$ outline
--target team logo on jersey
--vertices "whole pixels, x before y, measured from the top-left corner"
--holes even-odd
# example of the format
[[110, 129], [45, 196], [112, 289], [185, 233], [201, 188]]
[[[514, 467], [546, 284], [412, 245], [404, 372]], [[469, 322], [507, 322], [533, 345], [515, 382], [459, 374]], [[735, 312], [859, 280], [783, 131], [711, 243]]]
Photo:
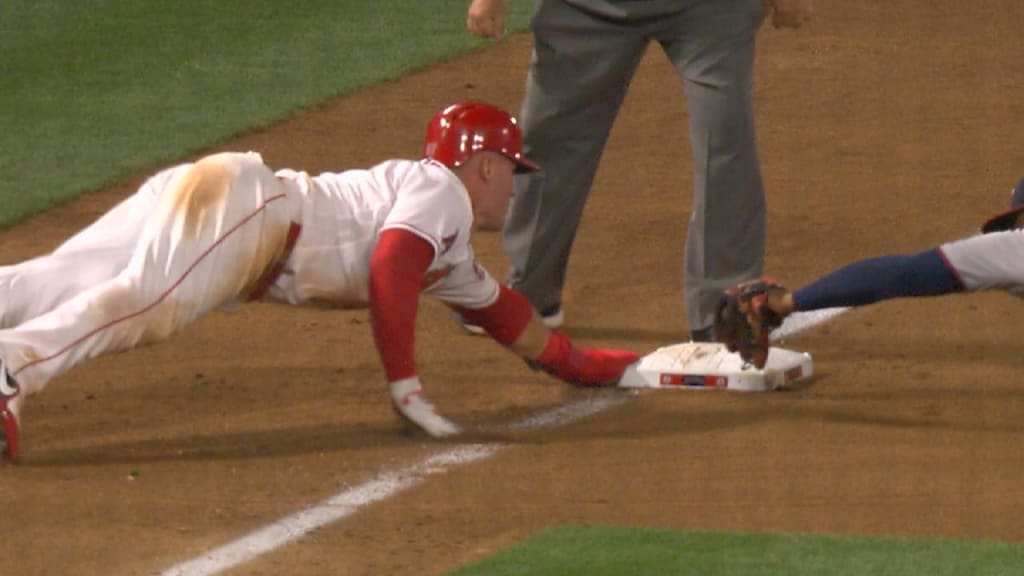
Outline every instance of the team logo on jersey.
[[443, 255], [447, 253], [453, 246], [456, 239], [458, 235], [458, 230], [451, 235], [446, 237], [442, 237], [442, 249], [441, 254]]
[[449, 265], [442, 268], [428, 271], [424, 274], [423, 278], [422, 289], [426, 289], [433, 285], [449, 274], [455, 268], [453, 265]]

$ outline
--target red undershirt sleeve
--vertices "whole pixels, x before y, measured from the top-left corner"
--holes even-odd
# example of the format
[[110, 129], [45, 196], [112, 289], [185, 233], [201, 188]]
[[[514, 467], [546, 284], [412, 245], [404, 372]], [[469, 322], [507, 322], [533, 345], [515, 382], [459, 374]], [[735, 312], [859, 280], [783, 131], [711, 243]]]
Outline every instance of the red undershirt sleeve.
[[509, 346], [515, 342], [525, 329], [533, 315], [533, 307], [527, 298], [520, 293], [501, 284], [498, 298], [493, 304], [481, 309], [470, 309], [456, 306], [452, 307], [469, 323], [480, 326], [495, 340], [505, 346]]
[[382, 232], [370, 262], [369, 297], [371, 325], [376, 346], [389, 382], [411, 377], [416, 375], [414, 352], [415, 322], [418, 309], [418, 302], [424, 275], [434, 258], [434, 247], [426, 240], [409, 231], [400, 229], [388, 229]]

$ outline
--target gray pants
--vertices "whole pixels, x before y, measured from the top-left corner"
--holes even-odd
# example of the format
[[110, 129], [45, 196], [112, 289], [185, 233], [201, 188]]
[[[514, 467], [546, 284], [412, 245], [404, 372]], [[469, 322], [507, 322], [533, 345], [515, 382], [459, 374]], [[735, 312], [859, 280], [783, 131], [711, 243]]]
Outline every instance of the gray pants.
[[[678, 71], [690, 114], [689, 127], [695, 173], [692, 215], [688, 226], [684, 262], [684, 304], [690, 329], [701, 329], [710, 325], [723, 288], [762, 273], [765, 241], [765, 200], [756, 147], [752, 101], [755, 36], [763, 18], [763, 0], [538, 0], [531, 22], [535, 45], [521, 115], [526, 155], [541, 166], [542, 172], [520, 176], [504, 233], [505, 246], [512, 265], [507, 281], [543, 312], [560, 306], [569, 255], [602, 152], [631, 80], [649, 42], [657, 41]], [[658, 127], [651, 126], [650, 147], [659, 146]]]

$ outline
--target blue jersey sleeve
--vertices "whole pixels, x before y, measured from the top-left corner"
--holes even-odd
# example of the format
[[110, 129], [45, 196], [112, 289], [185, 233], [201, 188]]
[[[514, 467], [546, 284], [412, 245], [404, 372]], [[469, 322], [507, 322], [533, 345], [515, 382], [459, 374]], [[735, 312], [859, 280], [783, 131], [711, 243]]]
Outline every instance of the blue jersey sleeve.
[[955, 272], [950, 268], [937, 248], [914, 255], [890, 255], [862, 260], [845, 266], [794, 292], [793, 297], [796, 311], [806, 311], [834, 307], [863, 306], [891, 298], [934, 296], [963, 291], [964, 287]]

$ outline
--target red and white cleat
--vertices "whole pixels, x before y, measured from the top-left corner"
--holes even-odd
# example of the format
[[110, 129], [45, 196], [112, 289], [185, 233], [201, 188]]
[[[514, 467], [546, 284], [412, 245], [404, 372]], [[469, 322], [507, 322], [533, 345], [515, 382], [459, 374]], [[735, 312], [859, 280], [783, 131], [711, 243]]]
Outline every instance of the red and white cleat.
[[22, 398], [19, 386], [7, 373], [4, 363], [0, 359], [0, 450], [3, 460], [14, 463], [18, 458], [20, 437], [19, 424], [19, 415]]

